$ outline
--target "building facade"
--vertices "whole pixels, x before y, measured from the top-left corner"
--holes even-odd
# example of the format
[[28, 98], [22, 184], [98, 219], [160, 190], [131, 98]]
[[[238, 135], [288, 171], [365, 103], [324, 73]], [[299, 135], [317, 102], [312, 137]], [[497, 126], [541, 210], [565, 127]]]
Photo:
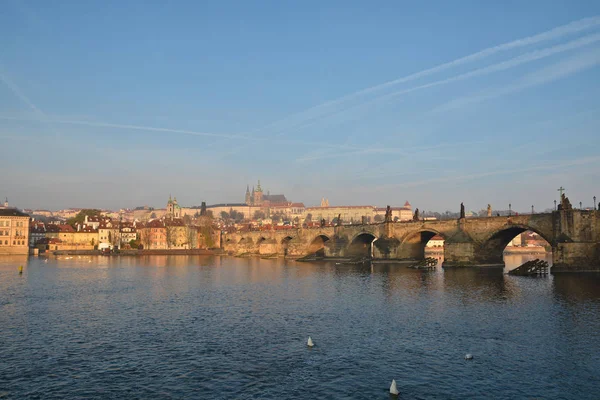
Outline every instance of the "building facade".
[[29, 230], [30, 219], [29, 215], [15, 209], [7, 208], [2, 208], [0, 211], [0, 255], [6, 255], [10, 254], [19, 255], [27, 255], [29, 252]]

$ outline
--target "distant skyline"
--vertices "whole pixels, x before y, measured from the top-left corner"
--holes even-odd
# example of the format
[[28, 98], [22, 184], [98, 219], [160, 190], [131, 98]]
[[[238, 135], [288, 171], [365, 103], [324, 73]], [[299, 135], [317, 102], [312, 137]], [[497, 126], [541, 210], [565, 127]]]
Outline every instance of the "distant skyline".
[[140, 1], [83, 2], [8, 0], [0, 16], [0, 198], [20, 207], [55, 209], [78, 207], [116, 209], [147, 205], [162, 208], [171, 193], [185, 206], [243, 201], [245, 188], [260, 179], [264, 189], [310, 206], [327, 197], [332, 205], [402, 205], [406, 199], [421, 210], [457, 210], [461, 201], [469, 210], [509, 208], [522, 212], [552, 208], [561, 185], [574, 205], [593, 206], [593, 196], [600, 196], [600, 3], [596, 1], [460, 2], [423, 1], [418, 3], [337, 1], [321, 2], [230, 1], [210, 2], [177, 1], [158, 5]]

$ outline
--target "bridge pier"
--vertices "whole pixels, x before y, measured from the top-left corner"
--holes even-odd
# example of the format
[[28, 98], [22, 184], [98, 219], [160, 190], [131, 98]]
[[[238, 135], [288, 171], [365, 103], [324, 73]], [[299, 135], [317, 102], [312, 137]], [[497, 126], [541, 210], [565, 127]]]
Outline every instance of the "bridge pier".
[[474, 265], [475, 257], [475, 247], [473, 242], [463, 242], [451, 243], [446, 242], [444, 245], [444, 259], [443, 266], [461, 266]]
[[290, 257], [300, 257], [316, 253], [326, 257], [348, 257], [371, 256], [384, 259], [403, 258], [423, 259], [425, 245], [435, 234], [445, 238], [444, 255], [444, 266], [458, 266], [503, 265], [503, 249], [516, 235], [529, 230], [537, 233], [553, 246], [553, 272], [600, 271], [600, 211], [566, 209], [545, 214], [522, 215], [438, 221], [422, 221], [339, 226], [335, 227], [303, 228], [280, 230], [239, 232], [223, 234], [223, 249], [230, 254], [284, 255]]
[[582, 243], [557, 243], [553, 248], [553, 265], [551, 268], [551, 273], [576, 272], [600, 272], [600, 243], [586, 242]]

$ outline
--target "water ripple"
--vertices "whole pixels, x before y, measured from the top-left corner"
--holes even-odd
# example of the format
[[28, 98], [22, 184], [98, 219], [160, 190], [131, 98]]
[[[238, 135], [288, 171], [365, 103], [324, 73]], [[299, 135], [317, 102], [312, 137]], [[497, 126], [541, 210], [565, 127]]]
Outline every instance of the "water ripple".
[[[31, 257], [22, 276], [16, 274], [11, 260], [0, 259], [0, 399], [121, 399], [173, 399], [196, 398], [277, 399], [386, 398], [391, 379], [397, 379], [403, 398], [425, 399], [474, 398], [555, 398], [594, 399], [600, 391], [597, 376], [600, 369], [600, 277], [593, 275], [562, 276], [533, 279], [505, 276], [502, 271], [458, 270], [426, 273], [392, 265], [348, 266], [299, 264], [287, 262], [191, 257], [153, 257], [142, 259], [96, 258], [92, 264], [69, 260], [42, 261]], [[308, 349], [305, 341], [310, 334], [317, 346]], [[463, 360], [466, 352], [476, 355], [472, 361]]]

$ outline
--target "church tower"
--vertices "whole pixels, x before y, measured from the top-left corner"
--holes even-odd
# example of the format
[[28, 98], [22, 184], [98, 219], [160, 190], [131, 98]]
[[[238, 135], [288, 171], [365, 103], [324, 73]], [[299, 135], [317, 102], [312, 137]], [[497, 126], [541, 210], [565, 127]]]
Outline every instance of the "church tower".
[[170, 219], [177, 218], [181, 218], [181, 208], [178, 204], [176, 197], [172, 198], [170, 194], [169, 199], [167, 204], [165, 217]]
[[259, 179], [258, 184], [256, 190], [255, 192], [254, 190], [254, 205], [260, 206], [262, 205], [262, 201], [263, 195], [262, 189], [260, 185], [260, 181]]
[[172, 218], [173, 215], [174, 205], [173, 201], [170, 194], [166, 209], [166, 216]]
[[245, 204], [250, 205], [252, 201], [251, 194], [250, 195], [249, 185], [247, 185], [247, 187], [245, 195]]
[[181, 218], [181, 207], [179, 206], [175, 197], [173, 201], [173, 210], [172, 214], [171, 214], [173, 218]]

